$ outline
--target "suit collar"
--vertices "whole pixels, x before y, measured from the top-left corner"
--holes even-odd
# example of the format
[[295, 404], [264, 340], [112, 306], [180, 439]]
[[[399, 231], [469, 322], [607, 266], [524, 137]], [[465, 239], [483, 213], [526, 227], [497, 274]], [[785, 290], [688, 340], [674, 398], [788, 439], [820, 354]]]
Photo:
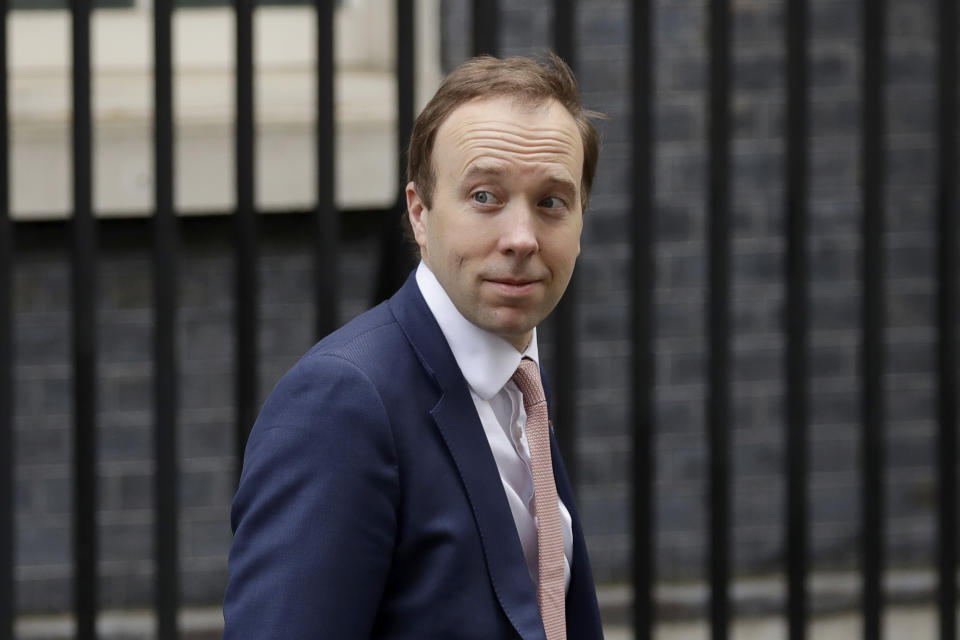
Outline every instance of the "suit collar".
[[437, 322], [423, 298], [412, 274], [403, 286], [389, 302], [390, 309], [424, 367], [441, 392], [441, 397], [431, 413], [459, 473], [479, 531], [491, 584], [505, 614], [523, 640], [545, 640], [537, 604], [535, 591], [527, 570], [513, 517], [499, 481], [499, 474], [466, 382]]
[[445, 391], [463, 379], [450, 348], [445, 340], [438, 324], [426, 303], [416, 283], [415, 272], [412, 272], [402, 287], [387, 302], [390, 310], [425, 370], [441, 390]]

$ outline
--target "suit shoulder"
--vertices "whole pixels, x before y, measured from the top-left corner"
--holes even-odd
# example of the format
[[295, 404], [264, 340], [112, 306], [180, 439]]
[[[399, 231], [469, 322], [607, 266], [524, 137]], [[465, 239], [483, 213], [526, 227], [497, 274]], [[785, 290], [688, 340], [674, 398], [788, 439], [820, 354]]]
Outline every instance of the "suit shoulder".
[[339, 329], [322, 339], [305, 354], [302, 360], [307, 361], [328, 356], [346, 360], [361, 370], [366, 370], [372, 365], [382, 364], [384, 357], [395, 356], [408, 347], [405, 336], [384, 302], [359, 315]]

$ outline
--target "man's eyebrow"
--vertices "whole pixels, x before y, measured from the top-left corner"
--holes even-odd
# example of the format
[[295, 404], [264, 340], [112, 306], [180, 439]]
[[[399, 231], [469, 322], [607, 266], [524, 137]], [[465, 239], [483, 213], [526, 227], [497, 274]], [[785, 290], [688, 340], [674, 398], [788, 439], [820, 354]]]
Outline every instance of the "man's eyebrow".
[[572, 193], [576, 193], [578, 188], [577, 184], [571, 179], [565, 176], [553, 175], [547, 176], [547, 182], [559, 188], [567, 190]]
[[464, 178], [469, 178], [487, 176], [497, 176], [504, 175], [507, 171], [506, 167], [497, 164], [487, 163], [474, 163], [467, 168], [463, 175]]

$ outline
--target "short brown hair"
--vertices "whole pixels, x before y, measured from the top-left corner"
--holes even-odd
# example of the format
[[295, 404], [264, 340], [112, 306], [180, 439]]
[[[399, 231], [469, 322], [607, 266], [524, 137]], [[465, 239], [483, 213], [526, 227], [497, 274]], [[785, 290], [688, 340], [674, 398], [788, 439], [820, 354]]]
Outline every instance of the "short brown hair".
[[[437, 132], [441, 125], [456, 108], [475, 99], [508, 96], [535, 104], [555, 100], [565, 107], [575, 120], [583, 145], [584, 159], [581, 180], [581, 206], [585, 211], [599, 156], [599, 135], [590, 119], [602, 115], [582, 108], [576, 79], [570, 67], [554, 53], [548, 53], [542, 60], [520, 57], [501, 59], [490, 56], [475, 57], [464, 62], [445, 78], [435, 94], [417, 118], [413, 128], [408, 149], [407, 180], [415, 183], [418, 194], [427, 208], [431, 207], [436, 178], [432, 160], [432, 153]], [[410, 227], [405, 214], [404, 227]]]

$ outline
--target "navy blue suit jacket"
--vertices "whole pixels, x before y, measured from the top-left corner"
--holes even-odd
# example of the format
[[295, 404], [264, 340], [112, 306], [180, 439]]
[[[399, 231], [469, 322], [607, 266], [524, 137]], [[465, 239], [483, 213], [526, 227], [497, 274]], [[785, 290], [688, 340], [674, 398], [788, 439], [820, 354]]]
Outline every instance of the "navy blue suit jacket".
[[[500, 477], [467, 385], [438, 326], [412, 276], [393, 298], [360, 316], [317, 344], [284, 376], [265, 403], [247, 445], [241, 480], [232, 511], [234, 538], [229, 561], [230, 577], [224, 604], [226, 640], [365, 639], [544, 640], [535, 593]], [[554, 439], [552, 446], [558, 493], [573, 515], [573, 558], [566, 606], [569, 640], [600, 640], [602, 633], [593, 581], [571, 489]]]

